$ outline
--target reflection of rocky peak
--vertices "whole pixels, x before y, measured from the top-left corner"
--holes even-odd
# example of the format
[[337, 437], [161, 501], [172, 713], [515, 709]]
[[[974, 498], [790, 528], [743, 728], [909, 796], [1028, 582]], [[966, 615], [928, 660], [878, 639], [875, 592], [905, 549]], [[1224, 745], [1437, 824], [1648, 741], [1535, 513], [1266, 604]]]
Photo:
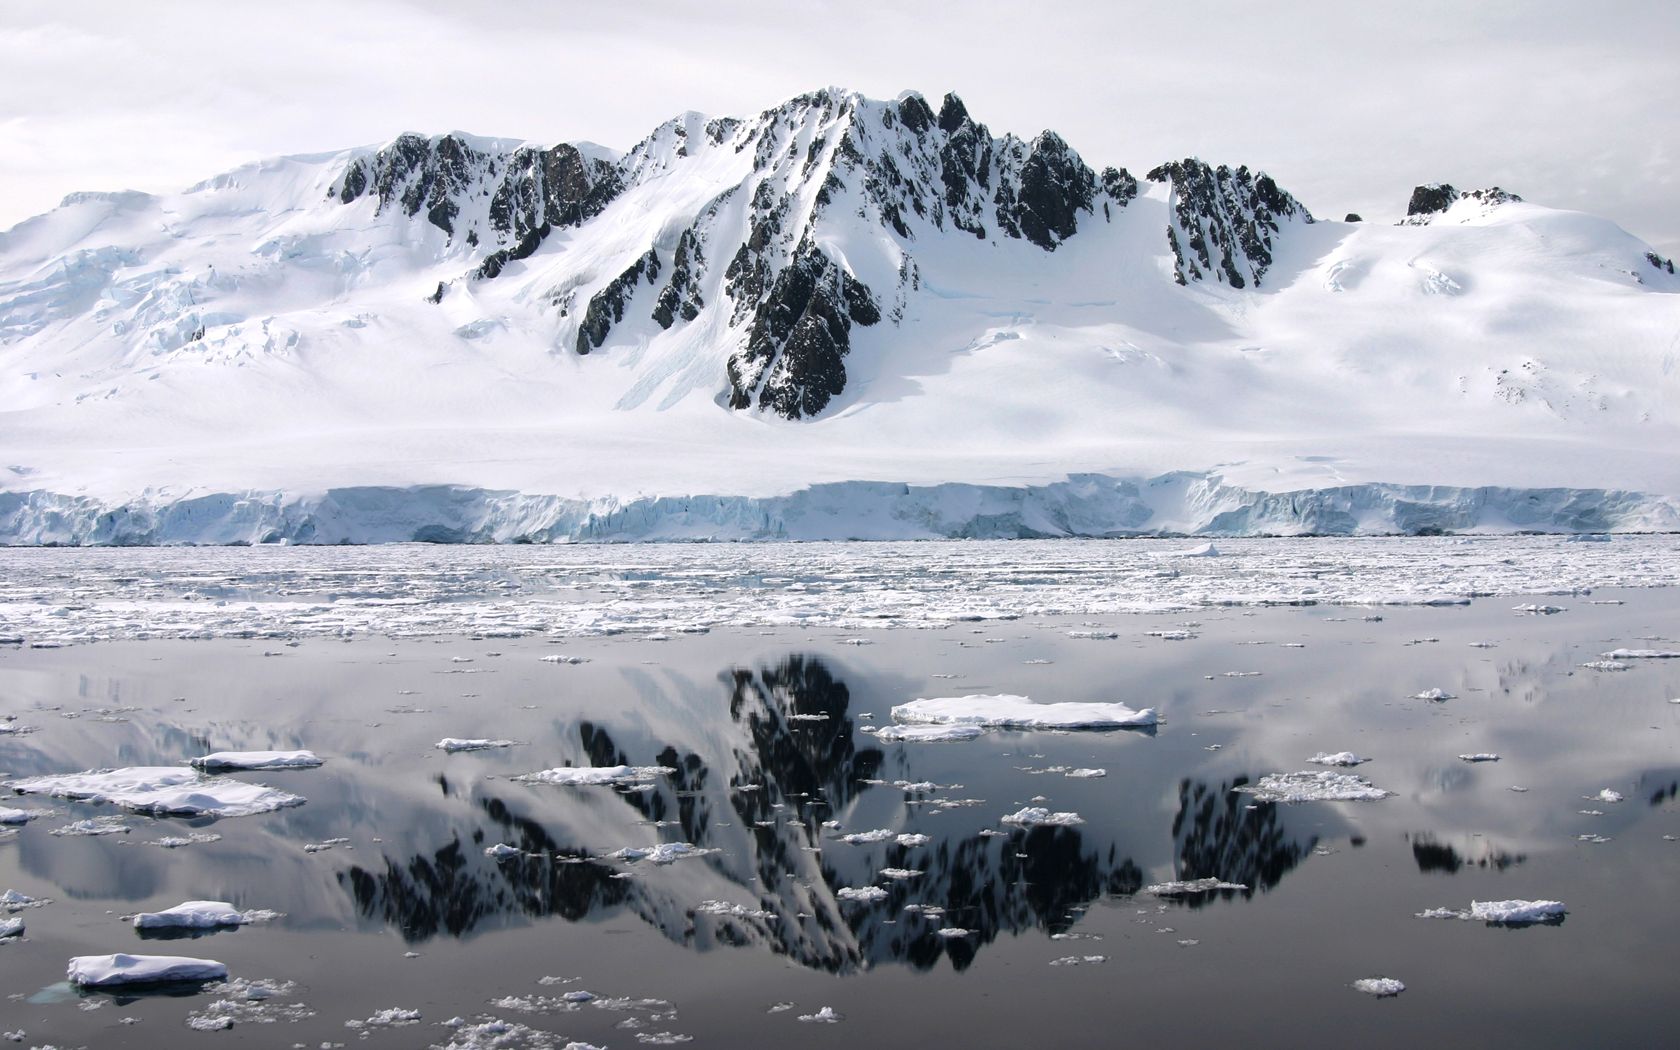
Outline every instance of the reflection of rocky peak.
[[[1246, 775], [1218, 785], [1184, 779], [1179, 786], [1179, 809], [1172, 826], [1175, 843], [1175, 879], [1216, 878], [1250, 887], [1241, 895], [1246, 896], [1272, 888], [1312, 850], [1317, 838], [1299, 841], [1283, 826], [1280, 809], [1274, 802], [1253, 803], [1247, 795], [1237, 794], [1233, 789], [1250, 781]], [[1206, 902], [1209, 897], [1190, 897], [1185, 902], [1193, 907]]]
[[1467, 865], [1501, 872], [1524, 862], [1527, 855], [1510, 853], [1482, 843], [1482, 854], [1475, 857], [1466, 857], [1451, 845], [1440, 841], [1430, 834], [1421, 833], [1411, 836], [1411, 846], [1414, 859], [1420, 872], [1455, 874]]

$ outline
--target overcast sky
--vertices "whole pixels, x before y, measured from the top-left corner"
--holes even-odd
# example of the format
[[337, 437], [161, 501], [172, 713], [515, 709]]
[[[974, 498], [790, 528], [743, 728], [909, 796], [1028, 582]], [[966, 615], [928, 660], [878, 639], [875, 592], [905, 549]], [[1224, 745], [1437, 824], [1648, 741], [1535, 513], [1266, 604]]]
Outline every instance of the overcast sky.
[[682, 110], [747, 116], [803, 91], [832, 84], [887, 98], [911, 88], [936, 99], [953, 89], [995, 134], [1056, 129], [1093, 165], [1117, 164], [1137, 172], [1184, 155], [1265, 169], [1320, 216], [1398, 219], [1413, 184], [1441, 180], [1466, 188], [1497, 184], [1537, 202], [1605, 214], [1670, 254], [1680, 254], [1680, 3], [1651, 2], [1367, 2], [1201, 3], [753, 0], [544, 3], [533, 0], [292, 0], [270, 4], [201, 0], [156, 3], [0, 0], [0, 229], [54, 205], [68, 190], [175, 189], [259, 156], [382, 142], [402, 131], [462, 131], [549, 141], [587, 139], [622, 149]]

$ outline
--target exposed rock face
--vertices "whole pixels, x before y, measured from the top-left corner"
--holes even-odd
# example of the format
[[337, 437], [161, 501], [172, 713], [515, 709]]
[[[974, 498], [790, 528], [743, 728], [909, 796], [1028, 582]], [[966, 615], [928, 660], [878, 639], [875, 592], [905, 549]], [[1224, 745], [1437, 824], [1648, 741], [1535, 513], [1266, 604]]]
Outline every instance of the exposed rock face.
[[650, 248], [627, 269], [591, 298], [577, 334], [576, 347], [578, 353], [583, 356], [603, 344], [612, 326], [623, 320], [627, 306], [644, 280], [651, 285], [656, 282], [661, 266], [657, 251]]
[[1409, 201], [1405, 222], [1412, 224], [1420, 224], [1428, 221], [1429, 217], [1444, 211], [1459, 198], [1458, 192], [1451, 184], [1441, 183], [1432, 183], [1415, 187]]
[[1347, 223], [1358, 223], [1363, 221], [1362, 216], [1357, 213], [1347, 213], [1343, 221]]
[[1245, 166], [1233, 170], [1223, 165], [1216, 169], [1194, 158], [1159, 166], [1148, 173], [1148, 180], [1171, 186], [1172, 218], [1166, 234], [1175, 258], [1175, 276], [1180, 284], [1209, 278], [1239, 289], [1259, 284], [1273, 261], [1274, 241], [1284, 221], [1314, 222], [1309, 212], [1265, 174], [1253, 175]]
[[1645, 257], [1649, 264], [1655, 268], [1666, 271], [1669, 274], [1675, 274], [1675, 266], [1673, 260], [1665, 258], [1654, 252], [1647, 252]]
[[681, 235], [674, 253], [670, 280], [658, 297], [652, 316], [662, 329], [669, 329], [679, 317], [685, 322], [696, 320], [704, 304], [699, 285], [705, 262], [698, 238], [691, 227]]
[[869, 290], [822, 252], [807, 243], [777, 277], [766, 296], [756, 307], [746, 347], [729, 358], [730, 406], [739, 409], [759, 405], [791, 419], [817, 414], [845, 387], [846, 373], [843, 359], [849, 350], [852, 324], [868, 326], [880, 321], [880, 313]]

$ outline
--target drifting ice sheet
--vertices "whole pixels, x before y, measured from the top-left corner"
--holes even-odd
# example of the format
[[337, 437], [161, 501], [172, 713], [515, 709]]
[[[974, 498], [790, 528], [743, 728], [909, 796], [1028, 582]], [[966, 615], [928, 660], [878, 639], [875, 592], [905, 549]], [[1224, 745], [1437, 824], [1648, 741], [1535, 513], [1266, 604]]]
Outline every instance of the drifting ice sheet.
[[188, 901], [160, 912], [135, 914], [132, 924], [138, 929], [184, 928], [191, 929], [206, 929], [225, 926], [236, 926], [275, 918], [275, 913], [266, 911], [240, 911], [227, 902], [213, 901]]
[[1381, 998], [1397, 996], [1405, 990], [1405, 984], [1397, 979], [1386, 977], [1373, 977], [1356, 980], [1352, 985], [1358, 991]]
[[584, 786], [621, 784], [647, 780], [674, 772], [673, 768], [660, 766], [646, 767], [634, 767], [619, 765], [607, 767], [558, 767], [522, 775], [512, 778], [520, 782], [559, 785], [571, 785]]
[[1358, 775], [1324, 771], [1301, 771], [1287, 774], [1272, 774], [1262, 777], [1259, 782], [1234, 788], [1236, 792], [1251, 794], [1257, 801], [1278, 802], [1335, 801], [1374, 801], [1389, 797], [1394, 793], [1376, 787]]
[[983, 729], [978, 726], [946, 725], [914, 725], [910, 726], [882, 726], [873, 735], [880, 741], [933, 742], [971, 740], [983, 734]]
[[1348, 751], [1332, 753], [1320, 752], [1307, 759], [1309, 763], [1328, 766], [1353, 767], [1371, 760]]
[[198, 769], [210, 771], [291, 769], [316, 767], [322, 765], [322, 760], [308, 750], [285, 751], [219, 752], [191, 759], [189, 764]]
[[1053, 812], [1043, 807], [1028, 807], [1001, 818], [1003, 823], [1018, 825], [1024, 827], [1035, 827], [1043, 825], [1056, 826], [1070, 826], [1084, 823], [1083, 819], [1076, 812]]
[[891, 712], [895, 722], [951, 726], [957, 725], [1028, 729], [1098, 729], [1154, 726], [1159, 720], [1154, 708], [1135, 710], [1122, 703], [1062, 703], [1038, 704], [1026, 697], [1006, 694], [974, 694], [960, 697], [921, 699], [892, 707]]
[[1472, 919], [1504, 925], [1523, 925], [1561, 921], [1566, 914], [1566, 908], [1562, 902], [1549, 900], [1524, 900], [1515, 899], [1500, 901], [1472, 901], [1469, 915]]
[[118, 954], [71, 957], [66, 974], [71, 983], [89, 987], [97, 987], [130, 984], [220, 980], [228, 977], [227, 967], [219, 961], [177, 956], [132, 955]]
[[456, 738], [443, 738], [435, 744], [433, 748], [450, 753], [511, 747], [515, 745], [516, 741], [474, 738], [470, 739]]
[[208, 777], [196, 771], [177, 767], [131, 767], [119, 769], [30, 778], [11, 782], [11, 787], [18, 792], [49, 795], [76, 801], [110, 803], [133, 811], [157, 815], [212, 816], [225, 817], [253, 815], [302, 804], [306, 799], [262, 785], [248, 783], [224, 777]]

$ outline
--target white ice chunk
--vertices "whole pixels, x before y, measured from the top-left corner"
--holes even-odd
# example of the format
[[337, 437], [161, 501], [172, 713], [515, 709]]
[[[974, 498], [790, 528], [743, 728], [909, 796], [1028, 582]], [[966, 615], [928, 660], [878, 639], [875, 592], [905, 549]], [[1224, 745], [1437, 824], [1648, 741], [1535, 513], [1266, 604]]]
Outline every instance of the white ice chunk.
[[1037, 729], [1114, 728], [1153, 726], [1158, 723], [1158, 717], [1154, 709], [1135, 710], [1120, 702], [1071, 702], [1039, 704], [1023, 696], [1004, 694], [973, 694], [960, 697], [921, 699], [892, 707], [891, 714], [895, 721], [915, 724], [958, 725]]
[[1210, 877], [1193, 880], [1178, 880], [1155, 884], [1144, 887], [1142, 892], [1157, 896], [1172, 897], [1193, 895], [1223, 890], [1244, 891], [1250, 889], [1246, 884], [1234, 883]]
[[1598, 801], [1608, 803], [1618, 803], [1624, 801], [1625, 795], [1612, 789], [1607, 788], [1588, 798], [1593, 801]]
[[205, 929], [223, 926], [235, 926], [269, 920], [276, 917], [276, 913], [261, 910], [241, 911], [225, 901], [188, 901], [160, 912], [135, 914], [132, 924], [139, 929], [184, 928], [191, 929]]
[[656, 865], [668, 865], [682, 859], [695, 858], [719, 852], [719, 849], [698, 847], [688, 842], [661, 843], [651, 847], [625, 847], [608, 855], [614, 858], [629, 861], [646, 860]]
[[1517, 925], [1560, 921], [1567, 912], [1563, 902], [1548, 900], [1525, 900], [1513, 899], [1501, 901], [1472, 901], [1469, 914], [1472, 919], [1493, 923]]
[[1106, 770], [1101, 768], [1086, 768], [1082, 767], [1067, 771], [1064, 775], [1069, 778], [1084, 779], [1101, 778], [1106, 776]]
[[517, 776], [514, 780], [528, 783], [587, 786], [631, 783], [671, 774], [675, 769], [660, 766], [640, 767], [618, 765], [605, 767], [558, 767]]
[[844, 1019], [843, 1015], [839, 1014], [831, 1007], [826, 1006], [821, 1008], [815, 1014], [798, 1015], [798, 1021], [812, 1023], [838, 1023]]
[[1463, 761], [1472, 763], [1493, 762], [1500, 761], [1500, 755], [1489, 752], [1460, 754], [1458, 757]]
[[1654, 659], [1680, 659], [1680, 651], [1674, 650], [1639, 649], [1618, 648], [1601, 654], [1604, 659], [1611, 660]]
[[12, 808], [0, 806], [0, 825], [20, 825], [42, 816], [42, 811]]
[[982, 735], [984, 731], [980, 726], [952, 725], [918, 725], [904, 726], [895, 725], [882, 727], [874, 732], [876, 739], [891, 742], [897, 741], [912, 742], [937, 742], [970, 740]]
[[886, 898], [888, 894], [885, 889], [875, 886], [867, 886], [865, 887], [845, 887], [836, 891], [836, 896], [838, 900], [868, 903], [877, 902]]
[[434, 745], [435, 749], [442, 750], [449, 753], [468, 751], [514, 747], [517, 741], [480, 738], [443, 738]]
[[218, 752], [191, 759], [188, 763], [196, 768], [209, 771], [313, 768], [322, 765], [322, 760], [309, 750], [284, 751]]
[[1402, 993], [1405, 989], [1404, 983], [1397, 979], [1388, 977], [1371, 977], [1357, 980], [1353, 982], [1353, 987], [1359, 991], [1379, 998], [1396, 996]]
[[942, 938], [949, 939], [955, 939], [969, 936], [971, 931], [964, 928], [956, 927], [943, 927], [935, 931], [936, 935]]
[[1279, 802], [1332, 801], [1373, 801], [1389, 797], [1394, 793], [1376, 787], [1358, 775], [1324, 771], [1301, 771], [1292, 773], [1266, 775], [1257, 783], [1235, 787], [1234, 791], [1253, 795], [1258, 801]]
[[916, 847], [925, 846], [931, 840], [929, 835], [917, 833], [905, 833], [897, 836], [897, 844], [904, 847]]
[[521, 855], [522, 851], [516, 847], [503, 843], [497, 843], [484, 849], [484, 855], [496, 859]]
[[20, 918], [13, 917], [0, 919], [0, 941], [21, 936], [25, 930], [25, 921]]
[[1630, 664], [1620, 660], [1607, 659], [1582, 662], [1579, 666], [1584, 669], [1606, 672], [1623, 672], [1632, 668]]
[[1043, 825], [1054, 826], [1070, 826], [1084, 823], [1083, 819], [1076, 812], [1053, 812], [1043, 807], [1027, 807], [1001, 818], [1002, 823], [1018, 825], [1024, 827], [1034, 827]]
[[11, 782], [10, 786], [18, 792], [50, 795], [76, 801], [108, 803], [139, 812], [160, 815], [246, 816], [303, 804], [304, 798], [271, 788], [224, 777], [210, 777], [193, 770], [176, 767], [133, 767], [29, 778]]
[[1439, 702], [1447, 700], [1456, 699], [1456, 695], [1436, 687], [1412, 695], [1412, 699], [1426, 700]]
[[1353, 767], [1371, 760], [1348, 751], [1332, 753], [1320, 752], [1307, 759], [1309, 763], [1329, 766], [1346, 767]]
[[176, 956], [133, 955], [119, 953], [107, 955], [77, 956], [69, 959], [67, 975], [72, 984], [95, 987], [129, 984], [219, 980], [227, 978], [228, 970], [224, 964], [213, 960]]

